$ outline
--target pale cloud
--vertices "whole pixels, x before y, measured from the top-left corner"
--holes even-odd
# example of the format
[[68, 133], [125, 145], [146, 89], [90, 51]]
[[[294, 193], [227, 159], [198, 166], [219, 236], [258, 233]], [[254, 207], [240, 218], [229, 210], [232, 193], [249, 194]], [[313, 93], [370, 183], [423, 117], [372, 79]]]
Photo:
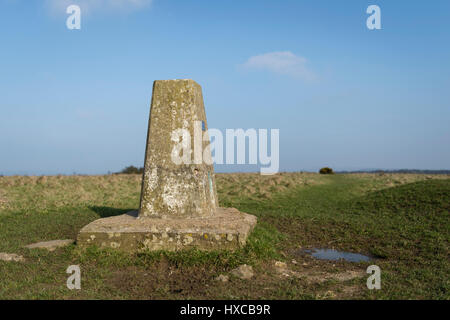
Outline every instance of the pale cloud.
[[244, 64], [243, 66], [249, 69], [267, 70], [279, 74], [293, 76], [309, 82], [317, 79], [316, 74], [307, 67], [307, 61], [304, 57], [298, 56], [289, 51], [283, 51], [281, 52], [272, 52], [250, 57]]
[[105, 13], [116, 12], [128, 12], [136, 10], [142, 9], [149, 6], [152, 2], [152, 0], [45, 0], [45, 4], [52, 14], [65, 14], [68, 6], [72, 5], [76, 5], [80, 6], [83, 14], [91, 14], [94, 12], [101, 12]]

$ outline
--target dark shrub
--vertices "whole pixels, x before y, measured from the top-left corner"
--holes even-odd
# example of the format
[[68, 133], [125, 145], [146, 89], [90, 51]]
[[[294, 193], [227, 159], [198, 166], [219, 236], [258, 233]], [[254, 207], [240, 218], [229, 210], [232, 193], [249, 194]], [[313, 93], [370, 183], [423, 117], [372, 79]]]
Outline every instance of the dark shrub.
[[132, 166], [128, 166], [119, 173], [126, 174], [142, 174], [143, 172], [143, 168], [139, 168]]
[[334, 174], [333, 169], [332, 169], [328, 167], [323, 167], [325, 168], [321, 168], [319, 171], [320, 174]]

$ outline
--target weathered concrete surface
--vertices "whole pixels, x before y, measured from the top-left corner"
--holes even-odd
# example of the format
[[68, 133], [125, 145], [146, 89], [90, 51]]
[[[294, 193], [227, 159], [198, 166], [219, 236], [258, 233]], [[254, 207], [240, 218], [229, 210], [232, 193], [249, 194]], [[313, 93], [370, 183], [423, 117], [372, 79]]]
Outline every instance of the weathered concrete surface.
[[3, 261], [9, 262], [12, 261], [17, 262], [21, 262], [25, 260], [23, 256], [16, 254], [12, 253], [6, 253], [0, 252], [0, 260]]
[[[208, 217], [213, 215], [218, 206], [213, 165], [203, 161], [203, 151], [209, 144], [209, 135], [205, 140], [201, 139], [208, 129], [201, 88], [194, 80], [162, 80], [154, 82], [149, 123], [139, 215], [143, 217]], [[182, 140], [180, 136], [174, 135], [179, 129], [189, 131], [190, 139], [190, 152], [186, 156], [190, 163], [175, 163], [172, 158], [173, 147]], [[198, 139], [198, 151], [194, 149], [196, 135]], [[194, 152], [199, 152], [200, 157], [195, 158]], [[210, 160], [211, 154], [207, 152], [208, 160]], [[180, 150], [180, 158], [185, 155]]]
[[54, 251], [56, 248], [63, 247], [67, 246], [74, 243], [74, 240], [70, 239], [66, 239], [62, 240], [55, 240], [43, 242], [40, 242], [32, 244], [25, 246], [26, 248], [31, 249], [37, 249], [35, 248], [42, 249], [46, 249], [50, 251]]
[[196, 247], [201, 250], [235, 249], [245, 245], [248, 236], [256, 224], [256, 217], [239, 211], [233, 208], [219, 208], [213, 217], [207, 218], [191, 218], [187, 219], [173, 218], [143, 218], [137, 217], [137, 211], [118, 216], [100, 219], [93, 222], [82, 229], [78, 235], [77, 244], [82, 247], [93, 245], [105, 248], [114, 248], [129, 252], [136, 252], [148, 250], [167, 250], [172, 251]]

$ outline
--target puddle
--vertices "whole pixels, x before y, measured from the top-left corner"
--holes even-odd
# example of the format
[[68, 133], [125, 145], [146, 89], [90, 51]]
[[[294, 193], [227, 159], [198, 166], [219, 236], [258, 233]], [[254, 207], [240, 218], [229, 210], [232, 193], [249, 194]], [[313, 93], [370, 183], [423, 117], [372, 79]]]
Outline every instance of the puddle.
[[373, 260], [373, 258], [365, 255], [354, 253], [339, 251], [332, 249], [314, 249], [310, 250], [304, 250], [305, 253], [309, 254], [315, 258], [323, 260], [331, 260], [335, 261], [338, 260], [343, 259], [350, 262], [365, 262]]

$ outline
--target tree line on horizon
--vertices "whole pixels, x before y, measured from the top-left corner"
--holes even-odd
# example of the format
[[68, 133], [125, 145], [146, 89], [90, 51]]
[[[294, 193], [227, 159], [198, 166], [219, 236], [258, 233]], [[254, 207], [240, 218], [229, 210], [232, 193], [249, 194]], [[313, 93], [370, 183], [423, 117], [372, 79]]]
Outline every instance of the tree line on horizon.
[[[325, 174], [335, 173], [339, 174], [352, 173], [398, 173], [421, 174], [450, 174], [450, 170], [432, 170], [410, 169], [406, 169], [384, 170], [378, 169], [370, 170], [366, 170], [344, 171], [334, 171], [330, 168], [325, 167], [321, 169], [320, 173]], [[141, 167], [138, 167], [131, 165], [114, 174], [143, 174], [145, 168]], [[323, 169], [327, 169], [326, 171]]]
[[366, 170], [346, 171], [339, 171], [335, 173], [400, 173], [419, 174], [450, 174], [450, 170], [435, 170], [423, 169], [425, 170], [419, 169], [402, 169], [386, 170], [377, 169], [373, 170]]

